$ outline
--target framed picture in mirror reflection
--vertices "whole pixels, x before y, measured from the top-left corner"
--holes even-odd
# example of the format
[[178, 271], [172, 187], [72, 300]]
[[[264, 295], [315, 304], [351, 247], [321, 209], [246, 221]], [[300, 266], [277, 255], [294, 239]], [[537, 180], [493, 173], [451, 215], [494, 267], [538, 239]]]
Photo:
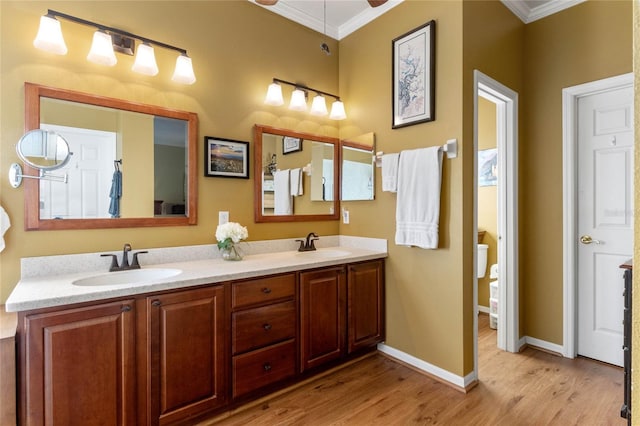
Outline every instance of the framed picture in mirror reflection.
[[302, 151], [303, 147], [302, 138], [293, 137], [287, 136], [283, 136], [283, 153], [284, 155], [296, 152]]
[[246, 142], [209, 136], [205, 136], [205, 176], [210, 177], [214, 177], [249, 178], [249, 143]]

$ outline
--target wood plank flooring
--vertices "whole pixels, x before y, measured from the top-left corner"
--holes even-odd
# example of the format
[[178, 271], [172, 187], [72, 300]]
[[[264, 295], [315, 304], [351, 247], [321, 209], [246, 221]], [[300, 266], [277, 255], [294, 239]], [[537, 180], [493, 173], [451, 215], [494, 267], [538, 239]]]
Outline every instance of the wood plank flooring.
[[619, 416], [623, 392], [622, 384], [623, 374], [622, 369], [584, 358], [571, 360], [530, 348], [516, 355], [495, 349], [496, 332], [488, 327], [488, 315], [480, 314], [479, 367], [480, 383], [466, 395], [444, 384], [378, 354], [361, 360], [345, 368], [311, 381], [296, 389], [265, 399], [255, 406], [242, 410], [227, 418], [214, 418], [201, 422], [198, 426], [221, 425], [225, 426], [266, 425], [500, 425], [624, 425], [627, 421]]

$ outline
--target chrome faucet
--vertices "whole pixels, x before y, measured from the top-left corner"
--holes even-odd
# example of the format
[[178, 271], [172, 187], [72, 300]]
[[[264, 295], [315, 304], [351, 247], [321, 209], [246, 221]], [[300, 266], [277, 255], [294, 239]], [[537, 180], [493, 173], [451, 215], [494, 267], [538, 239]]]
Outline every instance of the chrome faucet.
[[132, 247], [129, 243], [125, 243], [123, 247], [123, 252], [121, 265], [118, 265], [117, 255], [113, 254], [101, 254], [102, 257], [112, 257], [111, 264], [109, 270], [110, 272], [117, 271], [122, 271], [132, 269], [140, 269], [140, 265], [138, 259], [138, 255], [141, 254], [148, 253], [148, 251], [141, 251], [133, 253], [133, 260], [131, 264], [129, 264], [128, 252], [132, 251]]
[[312, 232], [307, 235], [306, 240], [299, 239], [295, 242], [300, 242], [300, 246], [298, 249], [299, 252], [311, 251], [315, 251], [316, 249], [314, 242], [315, 241], [319, 239], [317, 234], [313, 232]]

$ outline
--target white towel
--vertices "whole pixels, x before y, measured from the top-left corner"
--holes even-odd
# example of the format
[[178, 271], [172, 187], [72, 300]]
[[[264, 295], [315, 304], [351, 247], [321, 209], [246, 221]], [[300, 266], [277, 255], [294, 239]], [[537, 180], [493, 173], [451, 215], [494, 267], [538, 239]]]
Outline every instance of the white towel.
[[395, 241], [397, 245], [415, 246], [427, 249], [438, 249], [438, 233], [440, 202], [442, 153], [439, 146], [419, 149], [402, 151], [400, 157], [398, 169], [398, 184], [396, 214], [396, 230]]
[[4, 239], [3, 237], [8, 228], [11, 226], [9, 217], [8, 216], [4, 209], [0, 205], [0, 252], [4, 251], [5, 245]]
[[290, 174], [290, 186], [292, 196], [299, 196], [303, 195], [303, 185], [302, 168], [294, 168], [296, 169], [291, 169]]
[[397, 192], [397, 181], [398, 171], [399, 153], [388, 154], [382, 155], [381, 161], [382, 173], [382, 191], [391, 192]]
[[290, 187], [290, 169], [279, 170], [274, 173], [274, 215], [292, 215], [292, 199]]

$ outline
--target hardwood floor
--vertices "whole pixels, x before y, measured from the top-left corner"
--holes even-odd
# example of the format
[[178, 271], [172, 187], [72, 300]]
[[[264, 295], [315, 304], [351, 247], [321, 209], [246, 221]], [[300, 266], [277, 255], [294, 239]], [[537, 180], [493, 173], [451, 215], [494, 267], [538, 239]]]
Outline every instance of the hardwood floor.
[[297, 389], [262, 400], [259, 404], [223, 419], [215, 418], [199, 423], [199, 426], [216, 425], [428, 425], [434, 424], [451, 425], [624, 425], [626, 421], [619, 416], [622, 399], [622, 369], [584, 358], [570, 360], [530, 348], [516, 355], [497, 350], [495, 346], [496, 332], [488, 327], [488, 315], [480, 314], [479, 367], [480, 383], [466, 395], [450, 387], [378, 354], [361, 360], [347, 367], [307, 383]]

